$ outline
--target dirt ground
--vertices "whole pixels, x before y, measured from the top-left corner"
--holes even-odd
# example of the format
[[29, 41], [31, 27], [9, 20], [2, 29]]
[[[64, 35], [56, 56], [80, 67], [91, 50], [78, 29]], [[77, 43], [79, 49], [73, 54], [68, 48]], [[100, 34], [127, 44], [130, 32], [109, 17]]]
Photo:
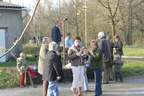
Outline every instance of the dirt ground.
[[[137, 77], [130, 77], [124, 78], [124, 81], [122, 82], [111, 82], [108, 84], [103, 84], [102, 87], [103, 91], [103, 95], [101, 96], [144, 96], [144, 76], [141, 76]], [[0, 96], [42, 96], [42, 85], [39, 85], [35, 88], [29, 87], [21, 88], [17, 87], [15, 88], [1, 89], [0, 92]], [[72, 96], [72, 93], [70, 89], [71, 85], [71, 83], [59, 83], [59, 86], [60, 96]], [[95, 85], [93, 80], [92, 79], [89, 83], [89, 86], [92, 90], [92, 92], [83, 92], [83, 95], [86, 96], [94, 96], [94, 93]]]

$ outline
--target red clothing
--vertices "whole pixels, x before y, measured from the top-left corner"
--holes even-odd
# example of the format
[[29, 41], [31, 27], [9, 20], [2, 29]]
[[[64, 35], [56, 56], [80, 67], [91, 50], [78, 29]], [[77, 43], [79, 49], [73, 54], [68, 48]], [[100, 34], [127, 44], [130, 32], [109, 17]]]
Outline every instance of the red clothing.
[[[21, 76], [20, 85], [20, 86], [24, 86], [25, 74], [24, 72]], [[29, 73], [30, 73], [32, 78], [36, 77], [36, 75], [29, 66], [27, 70]]]

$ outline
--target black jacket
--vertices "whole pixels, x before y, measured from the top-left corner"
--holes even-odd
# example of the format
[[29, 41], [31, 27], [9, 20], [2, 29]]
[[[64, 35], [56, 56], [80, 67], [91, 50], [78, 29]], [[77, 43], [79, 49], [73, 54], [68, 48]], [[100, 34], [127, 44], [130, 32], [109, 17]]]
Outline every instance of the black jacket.
[[62, 75], [62, 72], [60, 71], [62, 71], [60, 67], [60, 61], [56, 53], [57, 52], [51, 51], [49, 51], [46, 56], [44, 66], [43, 75], [42, 79], [44, 80], [51, 81], [55, 81], [57, 77]]
[[103, 62], [110, 62], [111, 60], [111, 54], [110, 49], [110, 45], [108, 41], [108, 39], [107, 41], [104, 37], [100, 39], [98, 43], [99, 48], [101, 49], [102, 53]]
[[61, 42], [61, 34], [59, 28], [56, 26], [54, 26], [52, 30], [52, 40], [57, 43], [60, 42]]
[[119, 40], [119, 41], [115, 43], [114, 48], [116, 48], [116, 53], [120, 55], [123, 55], [123, 44], [121, 40]]

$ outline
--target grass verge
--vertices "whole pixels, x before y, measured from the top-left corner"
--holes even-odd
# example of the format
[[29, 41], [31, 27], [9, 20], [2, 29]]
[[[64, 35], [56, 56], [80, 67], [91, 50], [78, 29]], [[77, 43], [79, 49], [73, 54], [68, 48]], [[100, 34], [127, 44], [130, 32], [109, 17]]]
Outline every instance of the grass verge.
[[128, 60], [124, 60], [125, 63], [123, 67], [123, 75], [124, 77], [133, 76], [144, 76], [144, 61]]
[[140, 57], [144, 57], [144, 46], [141, 46], [137, 47], [124, 47], [123, 50], [124, 56], [133, 56]]

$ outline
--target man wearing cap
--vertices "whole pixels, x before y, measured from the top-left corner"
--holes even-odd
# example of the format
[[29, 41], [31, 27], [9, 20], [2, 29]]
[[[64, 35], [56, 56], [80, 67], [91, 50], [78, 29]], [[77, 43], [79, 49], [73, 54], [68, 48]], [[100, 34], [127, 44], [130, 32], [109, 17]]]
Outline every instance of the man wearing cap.
[[104, 32], [99, 32], [98, 35], [99, 42], [98, 43], [99, 48], [101, 49], [102, 53], [103, 57], [102, 55], [103, 62], [103, 66], [102, 79], [103, 77], [102, 83], [104, 84], [108, 84], [109, 82], [109, 74], [108, 70], [110, 65], [111, 57], [110, 46], [108, 40], [106, 40], [106, 38], [104, 34]]

